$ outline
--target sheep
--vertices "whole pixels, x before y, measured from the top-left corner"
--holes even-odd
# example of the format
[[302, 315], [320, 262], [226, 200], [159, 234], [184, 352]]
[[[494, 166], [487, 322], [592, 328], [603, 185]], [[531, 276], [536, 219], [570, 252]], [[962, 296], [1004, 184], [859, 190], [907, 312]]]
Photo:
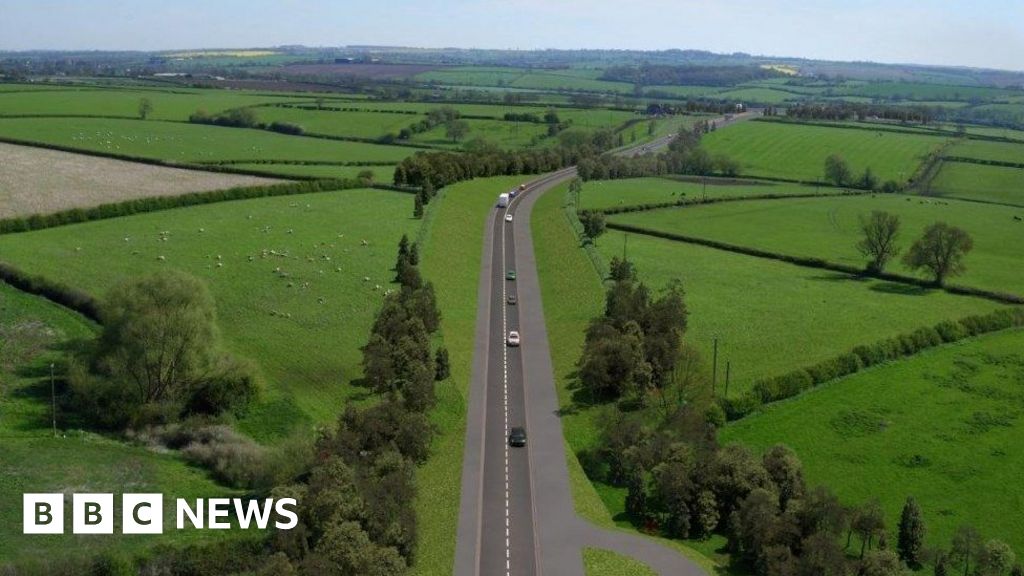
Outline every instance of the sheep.
[[223, 263], [221, 262], [217, 262], [216, 266], [219, 267], [217, 268], [223, 267]]
[[254, 262], [255, 258], [255, 257], [251, 255], [247, 257], [249, 262]]
[[374, 286], [374, 290], [377, 291], [381, 289], [381, 286], [378, 284]]
[[131, 239], [127, 236], [125, 236], [123, 240], [125, 241], [123, 242], [129, 242], [130, 240]]
[[318, 298], [318, 303], [321, 304], [325, 304], [325, 298], [321, 297]]
[[159, 255], [158, 257], [157, 255], [157, 260], [160, 261], [164, 261], [166, 260], [165, 256], [161, 255]]
[[216, 259], [218, 260], [222, 260], [222, 256], [218, 254], [217, 256], [216, 254]]
[[371, 279], [367, 276], [364, 276], [363, 278], [363, 282], [369, 282], [370, 280]]
[[366, 240], [365, 239], [361, 240], [361, 245], [364, 246], [368, 246], [369, 244], [370, 243]]
[[1024, 221], [1024, 217], [1023, 219], [1021, 216], [1016, 215], [1013, 217], [1015, 221]]
[[205, 228], [201, 228], [203, 227], [199, 228], [199, 233], [203, 233], [205, 232]]

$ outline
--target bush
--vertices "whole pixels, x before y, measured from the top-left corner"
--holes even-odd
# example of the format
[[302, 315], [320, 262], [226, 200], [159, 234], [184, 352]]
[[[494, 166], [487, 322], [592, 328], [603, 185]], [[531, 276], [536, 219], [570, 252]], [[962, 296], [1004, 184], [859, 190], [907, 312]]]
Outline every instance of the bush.
[[223, 355], [213, 375], [203, 380], [191, 390], [190, 396], [185, 408], [185, 413], [215, 415], [225, 411], [238, 416], [243, 415], [248, 407], [258, 399], [261, 388], [255, 364], [250, 361]]
[[752, 413], [762, 405], [760, 397], [751, 391], [736, 398], [720, 398], [718, 402], [721, 406], [728, 420], [736, 420], [746, 416]]
[[760, 399], [762, 403], [766, 403], [794, 396], [814, 385], [814, 381], [807, 370], [799, 369], [783, 375], [756, 381], [753, 386], [753, 391]]

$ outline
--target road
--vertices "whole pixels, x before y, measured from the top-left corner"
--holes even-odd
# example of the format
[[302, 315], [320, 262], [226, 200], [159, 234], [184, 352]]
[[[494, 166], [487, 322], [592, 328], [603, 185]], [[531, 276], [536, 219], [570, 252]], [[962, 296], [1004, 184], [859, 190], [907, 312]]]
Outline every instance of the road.
[[[582, 547], [607, 548], [637, 559], [664, 576], [703, 576], [704, 572], [680, 553], [633, 533], [601, 529], [576, 516], [569, 481], [567, 462], [530, 230], [530, 215], [535, 202], [544, 192], [577, 175], [573, 166], [536, 179], [505, 208], [494, 209], [487, 220], [478, 292], [478, 310], [464, 455], [455, 564], [456, 576], [529, 576], [541, 574], [552, 576], [583, 576]], [[631, 155], [653, 151], [667, 145], [674, 135], [670, 135], [617, 153]], [[529, 437], [526, 448], [512, 448], [507, 441], [510, 427], [525, 426]], [[506, 346], [507, 335], [512, 330], [522, 333], [522, 346]], [[719, 127], [754, 116], [755, 110], [729, 119], [715, 119]], [[508, 269], [516, 270], [516, 280], [510, 282], [505, 276]], [[518, 304], [507, 305], [507, 295], [516, 293]]]

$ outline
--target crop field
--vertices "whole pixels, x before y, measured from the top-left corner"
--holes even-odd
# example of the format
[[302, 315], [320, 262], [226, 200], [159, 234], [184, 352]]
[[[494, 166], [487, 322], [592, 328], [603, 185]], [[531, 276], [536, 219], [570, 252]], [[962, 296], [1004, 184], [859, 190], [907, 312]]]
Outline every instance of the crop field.
[[927, 351], [902, 362], [885, 365], [835, 382], [730, 425], [721, 431], [721, 438], [765, 449], [781, 441], [794, 449], [801, 458], [809, 483], [830, 485], [844, 502], [853, 503], [879, 497], [887, 514], [887, 525], [895, 528], [905, 496], [913, 495], [921, 506], [928, 527], [927, 544], [947, 547], [954, 528], [965, 523], [977, 527], [984, 538], [1000, 538], [1018, 550], [1024, 547], [1024, 494], [1018, 474], [1024, 465], [1024, 454], [1018, 448], [1024, 429], [1021, 408], [1024, 404], [1024, 330], [992, 334]]
[[16, 92], [0, 93], [0, 117], [29, 114], [38, 115], [89, 115], [137, 117], [139, 113], [139, 103], [144, 98], [151, 102], [153, 108], [148, 118], [162, 120], [187, 120], [190, 115], [199, 109], [203, 109], [212, 114], [233, 108], [276, 102], [313, 102], [313, 97], [279, 96], [223, 90], [178, 91], [105, 89], [54, 88], [45, 92]]
[[[144, 537], [124, 537], [95, 539], [79, 536], [26, 536], [21, 533], [21, 494], [27, 492], [163, 492], [188, 497], [231, 496], [231, 492], [208, 479], [206, 473], [187, 465], [176, 457], [74, 430], [63, 433], [67, 423], [59, 412], [57, 421], [63, 436], [54, 439], [51, 429], [49, 363], [54, 362], [63, 372], [64, 354], [61, 350], [70, 340], [92, 337], [95, 327], [79, 316], [42, 299], [19, 292], [0, 282], [0, 462], [4, 463], [0, 478], [0, 559], [30, 561], [70, 546], [85, 554], [108, 547], [137, 551], [154, 543]], [[232, 536], [226, 531], [186, 531], [173, 533], [174, 541], [181, 543]], [[174, 511], [167, 509], [165, 522], [173, 522]]]
[[710, 86], [699, 86], [654, 85], [645, 87], [644, 93], [662, 93], [685, 97], [699, 97], [710, 96], [722, 90], [722, 87]]
[[269, 185], [282, 180], [240, 175], [162, 167], [25, 146], [12, 145], [0, 142], [0, 165], [4, 166], [0, 174], [0, 219], [84, 207], [136, 198], [173, 195], [241, 186]]
[[956, 156], [984, 160], [1024, 164], [1024, 144], [975, 140], [965, 140], [950, 147], [946, 152], [946, 156]]
[[1016, 91], [997, 88], [974, 86], [960, 86], [945, 84], [934, 84], [907, 82], [875, 82], [835, 89], [836, 93], [887, 99], [900, 99], [930, 101], [941, 100], [965, 100], [976, 98], [983, 100], [1003, 99], [1017, 94]]
[[824, 161], [831, 154], [840, 154], [857, 176], [869, 167], [880, 180], [907, 181], [928, 153], [940, 146], [945, 141], [942, 137], [921, 135], [753, 121], [742, 123], [707, 135], [702, 142], [710, 153], [725, 153], [740, 162], [742, 175], [794, 179], [805, 181], [819, 181], [823, 179]]
[[344, 400], [362, 397], [367, 392], [351, 384], [361, 376], [359, 347], [364, 343], [383, 292], [390, 287], [396, 244], [403, 233], [414, 233], [419, 221], [411, 219], [412, 199], [408, 194], [376, 190], [351, 190], [334, 192], [248, 200], [183, 208], [0, 237], [0, 252], [5, 260], [25, 270], [101, 295], [119, 279], [177, 267], [207, 282], [216, 301], [221, 328], [229, 349], [256, 361], [268, 382], [265, 400], [240, 423], [242, 430], [262, 440], [271, 440], [299, 427], [333, 420]]
[[266, 131], [183, 123], [133, 120], [84, 118], [0, 118], [0, 136], [26, 141], [67, 147], [76, 149], [173, 161], [204, 162], [227, 160], [289, 160], [349, 162], [362, 161], [376, 161], [397, 162], [414, 152], [411, 148], [290, 136]]
[[585, 182], [579, 200], [580, 210], [600, 210], [620, 207], [654, 203], [678, 202], [678, 201], [750, 196], [770, 194], [784, 195], [797, 194], [815, 194], [815, 187], [788, 183], [761, 182], [751, 180], [739, 185], [736, 181], [725, 181], [709, 177], [706, 185], [699, 181], [684, 181], [671, 178], [650, 177], [646, 178], [594, 181]]
[[768, 88], [740, 88], [732, 90], [724, 91], [714, 94], [714, 98], [769, 104], [781, 104], [788, 101], [801, 99], [800, 95], [785, 91]]
[[[874, 210], [882, 210], [898, 215], [901, 220], [901, 232], [897, 242], [904, 252], [930, 223], [943, 221], [966, 230], [974, 239], [974, 249], [966, 257], [967, 272], [962, 276], [953, 278], [949, 282], [999, 291], [1024, 294], [1024, 257], [1018, 248], [1024, 240], [1024, 222], [1013, 219], [1016, 214], [1024, 217], [1024, 209], [954, 200], [942, 201], [911, 196], [878, 194], [852, 197], [806, 198], [779, 200], [758, 200], [627, 213], [610, 216], [611, 221], [767, 250], [783, 254], [818, 258], [855, 266], [867, 263], [855, 247], [861, 236], [858, 219]], [[892, 262], [888, 269], [907, 274], [899, 262]]]
[[721, 378], [726, 360], [731, 362], [730, 397], [747, 390], [755, 379], [776, 375], [825, 360], [861, 344], [868, 344], [941, 321], [994, 310], [998, 305], [981, 299], [955, 296], [939, 291], [927, 291], [883, 281], [854, 279], [850, 276], [678, 242], [630, 234], [626, 242], [623, 233], [611, 230], [598, 240], [599, 252], [607, 259], [623, 253], [624, 243], [630, 260], [636, 265], [641, 279], [656, 291], [674, 279], [682, 280], [691, 317], [686, 338], [710, 357], [713, 339], [718, 337]]
[[930, 188], [931, 193], [944, 196], [1011, 204], [1024, 207], [1024, 168], [992, 166], [955, 162], [944, 162], [938, 174], [931, 183]]
[[390, 133], [396, 133], [423, 118], [419, 115], [366, 112], [341, 112], [325, 110], [272, 107], [262, 107], [254, 110], [261, 122], [285, 122], [299, 125], [308, 133], [365, 138], [378, 138]]

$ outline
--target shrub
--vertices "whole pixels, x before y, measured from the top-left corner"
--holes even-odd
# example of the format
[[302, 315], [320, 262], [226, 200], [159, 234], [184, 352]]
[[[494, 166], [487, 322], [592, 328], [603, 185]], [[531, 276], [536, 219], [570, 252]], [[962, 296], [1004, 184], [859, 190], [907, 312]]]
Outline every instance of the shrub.
[[719, 398], [719, 402], [729, 421], [736, 420], [751, 414], [763, 403], [758, 395], [752, 391], [735, 398]]
[[783, 375], [756, 381], [753, 386], [753, 391], [760, 399], [762, 403], [766, 403], [794, 396], [814, 385], [814, 381], [807, 370], [799, 369]]

